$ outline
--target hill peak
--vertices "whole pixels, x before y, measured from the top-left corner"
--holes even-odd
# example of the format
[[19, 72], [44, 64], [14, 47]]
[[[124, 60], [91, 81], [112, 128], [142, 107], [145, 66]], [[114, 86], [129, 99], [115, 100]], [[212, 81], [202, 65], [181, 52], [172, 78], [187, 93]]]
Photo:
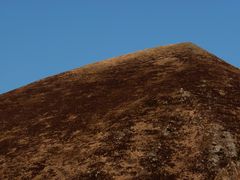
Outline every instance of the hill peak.
[[146, 49], [130, 53], [115, 57], [111, 58], [101, 61], [84, 66], [71, 71], [71, 73], [79, 73], [88, 71], [91, 72], [95, 72], [104, 70], [114, 66], [118, 66], [119, 64], [126, 63], [134, 63], [138, 64], [137, 60], [138, 61], [152, 61], [150, 62], [157, 61], [162, 61], [163, 64], [166, 61], [172, 60], [176, 61], [181, 61], [185, 62], [191, 59], [192, 62], [196, 62], [197, 60], [206, 61], [210, 61], [208, 60], [214, 61], [218, 63], [220, 62], [223, 63], [223, 61], [214, 55], [205, 50], [197, 45], [191, 42], [184, 42], [182, 43], [172, 44], [163, 46], [159, 46], [151, 48], [146, 48]]
[[191, 42], [183, 42], [181, 43], [171, 44], [163, 46], [159, 46], [154, 48], [150, 48], [149, 50], [159, 50], [161, 53], [161, 50], [170, 51], [173, 53], [177, 53], [181, 52], [190, 51], [192, 53], [202, 54], [200, 53], [207, 54], [205, 53], [211, 54], [208, 51], [195, 44]]

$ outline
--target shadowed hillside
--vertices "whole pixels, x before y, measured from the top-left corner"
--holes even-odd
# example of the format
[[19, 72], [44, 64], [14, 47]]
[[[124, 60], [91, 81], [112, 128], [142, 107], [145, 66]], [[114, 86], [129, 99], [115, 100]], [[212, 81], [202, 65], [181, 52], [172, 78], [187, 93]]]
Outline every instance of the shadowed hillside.
[[99, 62], [41, 80], [10, 92], [0, 95], [0, 179], [93, 179], [192, 179], [221, 180], [225, 178], [240, 179], [240, 70], [226, 63], [213, 55], [191, 43], [178, 44], [149, 49]]

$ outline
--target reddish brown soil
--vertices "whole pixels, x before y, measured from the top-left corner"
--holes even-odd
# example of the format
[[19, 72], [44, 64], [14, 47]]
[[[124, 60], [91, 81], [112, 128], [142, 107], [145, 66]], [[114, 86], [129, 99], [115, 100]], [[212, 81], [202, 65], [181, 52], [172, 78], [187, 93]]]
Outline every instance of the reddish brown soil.
[[226, 63], [215, 56], [190, 43], [179, 44], [149, 49], [100, 62], [44, 79], [13, 91], [0, 95], [0, 179], [160, 179], [217, 179], [240, 179], [240, 70]]

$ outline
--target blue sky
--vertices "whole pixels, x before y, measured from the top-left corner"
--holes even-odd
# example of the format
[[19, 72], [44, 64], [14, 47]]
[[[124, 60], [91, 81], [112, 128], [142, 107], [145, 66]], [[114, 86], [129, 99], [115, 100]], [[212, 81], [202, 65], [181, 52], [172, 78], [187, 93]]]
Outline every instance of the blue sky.
[[239, 44], [240, 40], [240, 1], [236, 0], [204, 0], [200, 1], [186, 0], [120, 0], [43, 0], [39, 1], [27, 0], [2, 0], [0, 3], [0, 94], [42, 78], [97, 61], [142, 49], [152, 47], [180, 42], [191, 41], [210, 51], [233, 65], [240, 67], [240, 48]]

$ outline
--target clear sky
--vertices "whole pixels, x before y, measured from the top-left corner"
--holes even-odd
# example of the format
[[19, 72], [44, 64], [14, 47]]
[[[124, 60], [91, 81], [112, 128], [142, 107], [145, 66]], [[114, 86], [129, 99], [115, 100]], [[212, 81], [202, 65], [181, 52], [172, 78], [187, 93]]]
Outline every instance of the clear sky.
[[188, 41], [195, 43], [222, 58], [233, 65], [240, 67], [240, 0], [204, 0], [200, 1], [186, 0], [38, 0], [0, 0], [0, 93], [6, 92], [39, 79], [97, 61], [135, 51], [157, 46]]

